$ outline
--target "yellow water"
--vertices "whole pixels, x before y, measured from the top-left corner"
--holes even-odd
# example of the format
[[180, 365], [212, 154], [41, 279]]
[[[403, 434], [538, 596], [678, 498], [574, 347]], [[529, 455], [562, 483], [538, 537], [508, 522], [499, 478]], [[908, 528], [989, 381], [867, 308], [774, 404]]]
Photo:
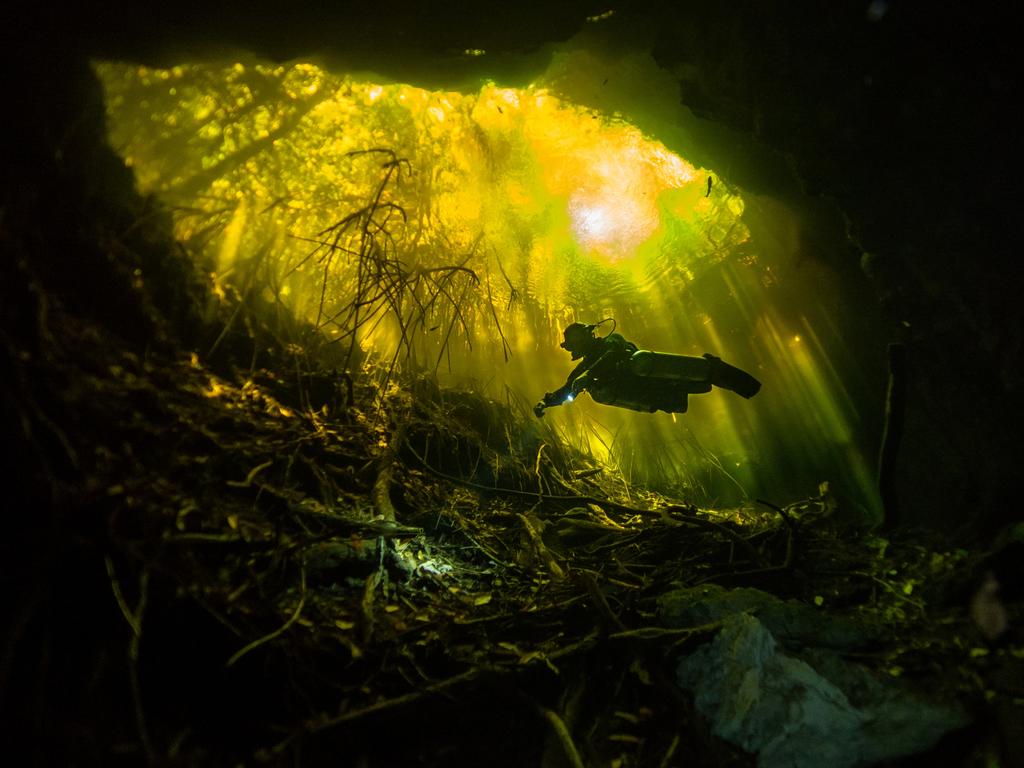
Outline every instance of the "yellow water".
[[544, 417], [568, 440], [593, 453], [623, 478], [683, 487], [699, 504], [812, 491], [826, 479], [849, 489], [868, 507], [874, 506], [872, 470], [859, 416], [845, 382], [850, 350], [827, 321], [839, 292], [833, 275], [801, 260], [801, 224], [782, 202], [743, 193], [716, 169], [698, 167], [620, 115], [569, 102], [557, 78], [514, 89], [486, 81], [474, 89], [446, 92], [331, 73], [309, 62], [277, 64], [249, 60], [155, 68], [109, 62], [95, 64], [107, 95], [110, 141], [134, 171], [141, 192], [154, 194], [174, 210], [175, 234], [191, 252], [214, 264], [214, 285], [255, 286], [267, 301], [317, 326], [325, 338], [400, 366], [428, 367], [453, 384], [471, 380], [496, 396], [530, 403], [562, 383], [572, 364], [558, 346], [565, 324], [614, 318], [615, 328], [642, 348], [686, 354], [713, 353], [761, 378], [764, 390], [750, 402], [726, 391], [693, 397], [686, 415], [642, 414], [601, 406], [583, 398]]

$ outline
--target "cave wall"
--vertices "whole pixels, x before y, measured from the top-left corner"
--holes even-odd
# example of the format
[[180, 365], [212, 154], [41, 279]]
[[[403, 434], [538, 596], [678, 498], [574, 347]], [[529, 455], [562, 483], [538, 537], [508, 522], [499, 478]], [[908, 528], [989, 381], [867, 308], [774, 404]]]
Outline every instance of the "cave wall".
[[1006, 156], [1012, 141], [1012, 75], [1008, 16], [994, 4], [922, 6], [880, 2], [828, 4], [769, 2], [743, 4], [747, 12], [729, 15], [703, 3], [665, 3], [655, 55], [661, 65], [681, 74], [682, 100], [700, 115], [738, 130], [787, 158], [805, 194], [835, 201], [849, 220], [850, 251], [823, 255], [837, 272], [851, 278], [854, 257], [888, 328], [886, 338], [860, 338], [866, 361], [873, 358], [868, 350], [892, 341], [907, 344], [909, 374], [906, 428], [897, 467], [901, 522], [955, 527], [969, 520], [990, 528], [1015, 517], [1012, 500], [1020, 458], [1021, 386], [1024, 367], [1020, 349], [1021, 311], [1016, 280], [1012, 279], [1011, 192]]
[[[863, 303], [865, 323], [848, 320], [867, 368], [884, 366], [884, 345], [897, 340], [907, 344], [910, 370], [909, 407], [899, 466], [900, 522], [992, 529], [1017, 514], [1010, 505], [1021, 455], [1021, 309], [1012, 275], [1008, 162], [1012, 75], [1008, 18], [993, 4], [915, 10], [885, 2], [814, 3], [759, 0], [735, 8], [686, 0], [625, 3], [469, 3], [441, 8], [405, 0], [380, 7], [342, 2], [329, 7], [302, 0], [283, 6], [267, 3], [182, 3], [157, 7], [117, 2], [46, 16], [26, 6], [16, 8], [4, 50], [4, 70], [20, 112], [5, 150], [10, 171], [4, 207], [59, 211], [44, 226], [81, 228], [89, 215], [81, 200], [100, 206], [107, 187], [92, 152], [74, 145], [96, 139], [81, 126], [96, 126], [95, 86], [85, 65], [90, 55], [166, 64], [181, 56], [239, 47], [273, 58], [313, 55], [399, 78], [410, 72], [448, 84], [477, 77], [496, 62], [521, 78], [545, 63], [545, 45], [577, 35], [590, 15], [616, 9], [601, 33], [626, 45], [648, 44], [660, 65], [678, 78], [682, 103], [747, 146], [755, 159], [737, 183], [756, 192], [814, 198], [845, 215], [850, 247], [814, 254], [851, 286], [851, 301]], [[491, 58], [463, 56], [466, 48], [488, 49]], [[68, 286], [77, 286], [76, 263], [67, 263]], [[881, 315], [884, 332], [868, 319]]]

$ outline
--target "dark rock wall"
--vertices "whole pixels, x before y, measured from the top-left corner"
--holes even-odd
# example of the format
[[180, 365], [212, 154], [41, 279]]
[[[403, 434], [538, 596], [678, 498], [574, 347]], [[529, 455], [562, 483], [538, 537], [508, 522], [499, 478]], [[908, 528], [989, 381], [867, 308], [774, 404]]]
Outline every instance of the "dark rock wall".
[[[848, 217], [851, 239], [889, 330], [887, 339], [860, 339], [861, 346], [897, 341], [908, 344], [908, 414], [898, 473], [902, 521], [956, 526], [969, 520], [991, 527], [1020, 515], [1011, 506], [1020, 450], [1022, 377], [1020, 284], [1012, 275], [1016, 255], [1010, 155], [1016, 128], [1009, 14], [994, 4], [829, 3], [769, 2], [743, 4], [743, 13], [731, 14], [710, 3], [666, 3], [658, 11], [660, 35], [654, 52], [661, 64], [682, 74], [683, 101], [702, 116], [745, 132], [789, 158], [806, 194], [834, 199]], [[850, 274], [849, 253], [839, 254], [847, 263], [833, 265], [839, 274]]]

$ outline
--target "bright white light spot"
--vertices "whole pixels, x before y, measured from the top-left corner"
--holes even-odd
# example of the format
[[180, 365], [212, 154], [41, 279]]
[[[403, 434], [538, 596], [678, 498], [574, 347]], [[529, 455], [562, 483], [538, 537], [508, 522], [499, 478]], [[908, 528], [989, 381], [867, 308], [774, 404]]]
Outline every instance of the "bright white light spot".
[[577, 236], [585, 240], [606, 240], [611, 233], [612, 229], [609, 213], [602, 207], [592, 207], [583, 205], [578, 207], [573, 213], [573, 221]]
[[658, 212], [646, 202], [620, 190], [602, 190], [602, 194], [581, 194], [570, 200], [569, 209], [572, 230], [577, 241], [586, 249], [603, 255], [612, 261], [631, 256], [639, 245], [652, 235], [658, 224]]

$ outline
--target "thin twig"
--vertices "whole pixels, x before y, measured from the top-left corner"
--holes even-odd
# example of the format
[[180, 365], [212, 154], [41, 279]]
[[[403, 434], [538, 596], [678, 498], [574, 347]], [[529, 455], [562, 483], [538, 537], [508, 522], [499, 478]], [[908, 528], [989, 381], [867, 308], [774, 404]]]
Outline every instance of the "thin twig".
[[141, 687], [138, 672], [138, 663], [142, 631], [142, 621], [148, 600], [148, 588], [149, 572], [147, 567], [142, 570], [139, 577], [139, 599], [134, 611], [129, 608], [117, 577], [112, 558], [107, 554], [104, 559], [108, 576], [115, 599], [124, 617], [131, 629], [131, 637], [128, 650], [129, 675], [135, 713], [135, 719], [140, 741], [148, 761], [151, 765], [156, 763], [156, 755], [149, 736], [142, 702]]
[[585, 768], [583, 761], [575, 745], [568, 728], [562, 719], [557, 713], [538, 704], [537, 708], [539, 712], [551, 725], [564, 751], [567, 759], [572, 768]]
[[330, 719], [313, 722], [308, 724], [306, 730], [310, 733], [315, 733], [374, 714], [410, 703], [428, 694], [440, 692], [474, 679], [488, 669], [483, 667], [475, 667], [467, 671], [412, 692], [388, 699], [383, 700], [366, 707], [350, 711]]
[[298, 619], [304, 606], [306, 595], [306, 576], [305, 567], [301, 568], [301, 593], [300, 598], [291, 616], [282, 626], [270, 633], [250, 643], [232, 655], [225, 665], [230, 668], [240, 659], [248, 653], [261, 645], [274, 639], [289, 629]]
[[680, 738], [679, 734], [675, 733], [671, 742], [660, 764], [660, 768], [669, 768], [672, 759], [679, 744]]
[[716, 630], [722, 626], [720, 621], [693, 627], [681, 628], [645, 627], [611, 633], [608, 639], [626, 639], [659, 640], [663, 638], [676, 638]]

